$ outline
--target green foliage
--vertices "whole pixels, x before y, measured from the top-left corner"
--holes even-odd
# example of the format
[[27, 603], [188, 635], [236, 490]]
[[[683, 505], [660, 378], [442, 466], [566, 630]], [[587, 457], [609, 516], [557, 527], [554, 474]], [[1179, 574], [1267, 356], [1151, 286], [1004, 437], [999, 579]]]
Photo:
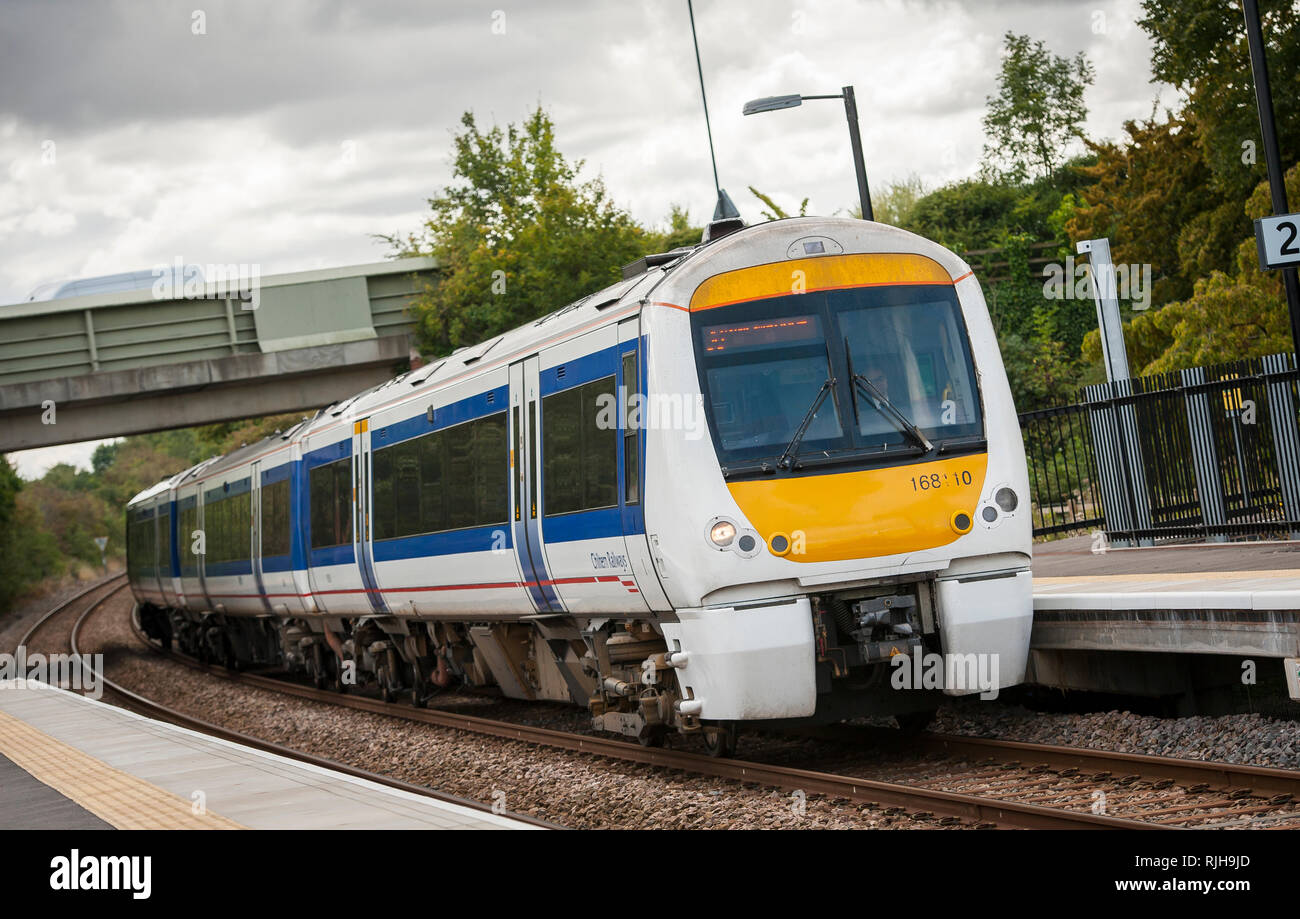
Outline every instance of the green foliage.
[[[1132, 366], [1138, 374], [1166, 371], [1293, 350], [1289, 321], [1280, 274], [1261, 271], [1253, 234], [1238, 239], [1232, 273], [1216, 270], [1196, 281], [1188, 298], [1136, 316], [1125, 327], [1126, 345]], [[1268, 182], [1259, 183], [1243, 208], [1242, 228], [1251, 226], [1251, 220], [1271, 212]], [[1286, 177], [1287, 194], [1300, 201], [1300, 163], [1290, 169]], [[1094, 331], [1084, 340], [1084, 357], [1100, 361], [1100, 335]]]
[[600, 178], [580, 182], [577, 177], [583, 162], [569, 163], [555, 146], [553, 122], [540, 106], [522, 125], [480, 130], [471, 111], [461, 116], [462, 131], [454, 136], [453, 175], [457, 182], [429, 201], [432, 211], [421, 231], [406, 238], [384, 237], [399, 255], [433, 255], [441, 265], [440, 279], [425, 290], [412, 307], [422, 350], [438, 355], [482, 341], [538, 317], [620, 279], [620, 268], [649, 251], [647, 233], [624, 211], [612, 203]]
[[647, 233], [648, 252], [667, 252], [677, 248], [695, 246], [700, 244], [703, 234], [703, 227], [693, 225], [690, 220], [688, 208], [673, 203], [668, 216], [668, 231], [662, 234]]
[[[777, 205], [771, 197], [761, 192], [752, 186], [748, 186], [748, 190], [767, 208], [761, 212], [765, 220], [770, 221], [787, 218], [793, 216]], [[805, 197], [801, 203], [798, 216], [806, 216], [807, 207], [810, 199]]]
[[1081, 127], [1088, 113], [1083, 100], [1084, 90], [1094, 82], [1095, 72], [1082, 53], [1070, 60], [1051, 53], [1042, 41], [1035, 42], [1027, 36], [1006, 32], [998, 95], [988, 98], [988, 109], [983, 122], [986, 137], [985, 164], [990, 173], [1018, 184], [1031, 177], [1051, 177], [1067, 158], [1066, 152], [1072, 141], [1083, 137]]
[[[1204, 198], [1242, 202], [1265, 175], [1254, 92], [1241, 3], [1227, 0], [1144, 0], [1140, 25], [1153, 39], [1153, 77], [1174, 85], [1186, 95], [1185, 118], [1195, 124], [1201, 162], [1208, 168], [1211, 179]], [[1293, 157], [1300, 151], [1300, 108], [1291, 103], [1300, 96], [1300, 19], [1293, 0], [1260, 0], [1262, 30], [1267, 47], [1269, 70], [1281, 150]], [[1246, 141], [1255, 144], [1254, 162], [1243, 162]]]
[[[891, 182], [881, 194], [872, 196], [872, 207], [875, 221], [899, 227], [908, 226], [915, 206], [926, 194], [922, 181], [918, 175], [912, 173], [904, 180]], [[861, 218], [860, 204], [855, 210], [854, 216]]]
[[36, 581], [55, 573], [59, 561], [57, 548], [51, 535], [41, 528], [39, 520], [32, 512], [29, 505], [20, 501], [24, 484], [6, 458], [0, 455], [0, 612], [4, 612]]
[[1177, 193], [1184, 189], [1204, 189], [1210, 181], [1210, 172], [1201, 160], [1194, 127], [1184, 119], [1170, 114], [1160, 121], [1153, 116], [1144, 122], [1125, 122], [1126, 143], [1090, 144], [1096, 154], [1095, 162], [1078, 170], [1091, 183], [1081, 190], [1082, 201], [1065, 227], [1072, 241], [1109, 237], [1115, 264], [1150, 264], [1153, 276], [1153, 303], [1158, 305], [1190, 295], [1195, 279], [1210, 270], [1227, 268], [1237, 234], [1232, 234], [1230, 246], [1208, 240], [1221, 238], [1224, 226], [1232, 223], [1221, 204], [1205, 194]]

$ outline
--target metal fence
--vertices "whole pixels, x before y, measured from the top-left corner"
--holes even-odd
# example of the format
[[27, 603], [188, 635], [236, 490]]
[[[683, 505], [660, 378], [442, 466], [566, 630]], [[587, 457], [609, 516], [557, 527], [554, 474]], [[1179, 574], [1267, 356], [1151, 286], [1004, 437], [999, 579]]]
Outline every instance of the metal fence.
[[1300, 534], [1300, 429], [1297, 417], [1297, 366], [1294, 354], [1280, 354], [1086, 387], [1078, 404], [1024, 413], [1020, 417], [1030, 475], [1034, 536], [1053, 536], [1102, 528], [1112, 542], [1148, 544], [1172, 540], [1225, 540], [1233, 538], [1293, 538]]

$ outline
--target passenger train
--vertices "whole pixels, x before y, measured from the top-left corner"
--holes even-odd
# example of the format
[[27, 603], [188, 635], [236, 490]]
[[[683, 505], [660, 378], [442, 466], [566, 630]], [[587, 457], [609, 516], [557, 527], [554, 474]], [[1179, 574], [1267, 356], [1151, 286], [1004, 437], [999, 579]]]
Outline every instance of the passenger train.
[[132, 499], [127, 510], [129, 575], [144, 631], [161, 642], [234, 667], [275, 665], [338, 688], [374, 683], [385, 697], [407, 696], [418, 705], [449, 685], [492, 687], [509, 698], [559, 700], [589, 706], [595, 726], [658, 745], [669, 731], [701, 736], [711, 753], [728, 755], [742, 724], [893, 714], [905, 725], [922, 724], [946, 694], [991, 693], [1024, 679], [1032, 614], [1027, 471], [1015, 409], [980, 285], [967, 263], [935, 243], [884, 224], [841, 218], [792, 218], [753, 226], [713, 224], [701, 244], [643, 258], [624, 270], [624, 280], [510, 332], [421, 367], [325, 409], [287, 431], [173, 475]]

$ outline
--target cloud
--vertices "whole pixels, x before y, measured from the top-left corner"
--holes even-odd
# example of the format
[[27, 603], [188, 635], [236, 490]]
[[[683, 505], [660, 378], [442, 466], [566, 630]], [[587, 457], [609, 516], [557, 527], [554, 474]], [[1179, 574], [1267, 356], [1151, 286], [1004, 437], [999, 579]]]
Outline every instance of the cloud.
[[[697, 220], [712, 212], [712, 177], [685, 3], [667, 0], [618, 3], [572, 0], [514, 6], [496, 0], [259, 3], [204, 0], [205, 33], [195, 34], [194, 10], [158, 0], [74, 4], [50, 0], [9, 0], [0, 28], [0, 252], [0, 303], [18, 301], [40, 282], [151, 267], [180, 257], [198, 263], [258, 263], [265, 273], [378, 260], [386, 253], [373, 234], [415, 230], [431, 195], [450, 179], [450, 138], [461, 112], [472, 108], [483, 123], [518, 121], [540, 102], [555, 118], [560, 148], [604, 178], [614, 198], [646, 223], [661, 223], [673, 203], [688, 205]], [[994, 91], [1002, 33], [1026, 29], [1061, 55], [1084, 51], [1098, 67], [1089, 127], [1097, 135], [1117, 136], [1123, 119], [1147, 114], [1158, 89], [1149, 84], [1149, 43], [1134, 24], [1139, 0], [959, 4], [942, 0], [797, 0], [793, 3], [698, 0], [696, 10], [720, 179], [745, 214], [756, 219], [759, 207], [745, 187], [753, 184], [789, 208], [809, 196], [811, 213], [841, 212], [857, 201], [842, 105], [832, 100], [746, 118], [739, 111], [748, 98], [784, 92], [834, 93], [850, 82], [857, 90], [867, 165], [873, 188], [915, 172], [930, 187], [974, 173], [980, 158], [985, 97]], [[1105, 32], [1094, 32], [1097, 10], [1105, 13]]]

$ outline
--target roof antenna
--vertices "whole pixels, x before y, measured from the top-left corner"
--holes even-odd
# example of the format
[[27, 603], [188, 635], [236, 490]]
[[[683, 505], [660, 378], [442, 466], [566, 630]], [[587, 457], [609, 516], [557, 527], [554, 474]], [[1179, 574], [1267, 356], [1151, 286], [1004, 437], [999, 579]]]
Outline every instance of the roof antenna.
[[705, 229], [703, 242], [707, 242], [740, 228], [744, 225], [737, 209], [727, 193], [720, 187], [707, 105], [707, 100], [693, 12], [693, 1], [688, 0], [688, 9], [702, 97], [717, 199], [712, 223]]

